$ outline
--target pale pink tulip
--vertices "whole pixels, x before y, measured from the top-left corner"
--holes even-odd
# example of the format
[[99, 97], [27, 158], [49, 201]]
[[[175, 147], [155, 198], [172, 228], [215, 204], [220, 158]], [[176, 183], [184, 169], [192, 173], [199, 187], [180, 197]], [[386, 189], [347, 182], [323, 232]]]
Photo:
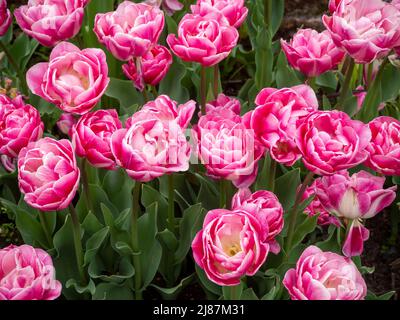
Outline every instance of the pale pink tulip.
[[72, 128], [77, 122], [78, 119], [73, 115], [69, 113], [63, 113], [60, 117], [56, 124], [57, 124], [58, 129], [65, 135], [71, 136], [71, 132]]
[[239, 100], [234, 98], [228, 97], [222, 93], [218, 95], [217, 99], [206, 104], [206, 113], [209, 113], [215, 110], [228, 109], [234, 112], [235, 114], [240, 115], [241, 109], [241, 104]]

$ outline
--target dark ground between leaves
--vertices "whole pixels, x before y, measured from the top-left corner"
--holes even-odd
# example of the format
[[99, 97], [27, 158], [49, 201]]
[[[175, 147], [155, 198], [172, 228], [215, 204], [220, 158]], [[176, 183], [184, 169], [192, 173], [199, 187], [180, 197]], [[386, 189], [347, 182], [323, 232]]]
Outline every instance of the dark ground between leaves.
[[[378, 295], [385, 293], [392, 290], [397, 292], [395, 299], [400, 301], [400, 240], [398, 236], [394, 239], [391, 239], [392, 231], [392, 221], [388, 212], [384, 212], [367, 222], [367, 227], [371, 230], [370, 238], [366, 243], [364, 253], [362, 260], [364, 265], [375, 268], [375, 273], [364, 275], [369, 289], [373, 292]], [[281, 28], [276, 37], [290, 38], [299, 28], [312, 28], [320, 30], [324, 28], [321, 22], [321, 15], [327, 11], [328, 4], [328, 0], [314, 0], [310, 1], [298, 0], [286, 0], [285, 17]], [[21, 244], [22, 242], [14, 224], [8, 220], [6, 215], [0, 211], [0, 249], [12, 243], [17, 244]], [[180, 294], [179, 299], [186, 300], [201, 300], [205, 298], [203, 290], [198, 284], [193, 284], [187, 288]], [[158, 294], [150, 290], [148, 298], [153, 299], [159, 298]], [[18, 0], [9, 2], [15, 4], [27, 2]], [[225, 88], [225, 91], [236, 91], [235, 89]], [[160, 283], [162, 283], [161, 279], [158, 279]]]

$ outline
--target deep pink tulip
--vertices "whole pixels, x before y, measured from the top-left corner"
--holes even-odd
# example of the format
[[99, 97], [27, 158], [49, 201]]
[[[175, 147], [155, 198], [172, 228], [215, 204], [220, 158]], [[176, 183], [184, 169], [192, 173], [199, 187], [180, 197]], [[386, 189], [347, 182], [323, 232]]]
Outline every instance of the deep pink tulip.
[[57, 124], [58, 129], [65, 135], [71, 136], [71, 131], [73, 126], [77, 123], [78, 119], [73, 115], [69, 113], [63, 113], [60, 117], [56, 124]]
[[55, 47], [52, 52], [49, 59], [49, 63], [41, 63], [37, 64], [27, 71], [27, 82], [30, 89], [33, 93], [54, 104], [63, 111], [75, 114], [82, 115], [90, 111], [100, 100], [106, 90], [110, 80], [108, 76], [108, 67], [105, 53], [99, 49], [85, 49], [81, 51], [78, 47], [70, 43], [62, 42]]
[[209, 113], [214, 111], [215, 110], [228, 109], [234, 112], [235, 114], [240, 115], [241, 109], [241, 104], [239, 100], [238, 99], [229, 97], [222, 93], [218, 95], [217, 99], [206, 104], [206, 113]]
[[369, 123], [369, 127], [372, 133], [372, 139], [367, 148], [369, 155], [365, 165], [382, 174], [392, 176], [400, 176], [400, 121], [394, 118], [388, 117], [378, 117]]
[[[303, 202], [313, 196], [315, 197], [310, 204], [305, 208], [304, 212], [311, 217], [318, 214], [318, 225], [324, 226], [334, 224], [332, 225], [340, 226], [340, 223], [337, 217], [329, 213], [322, 205], [317, 195], [317, 189], [320, 182], [321, 178], [317, 178], [309, 187], [307, 187], [302, 197]], [[299, 185], [299, 190], [301, 187]]]
[[145, 2], [148, 4], [159, 7], [161, 6], [164, 11], [170, 16], [171, 16], [176, 12], [181, 10], [185, 7], [184, 6], [179, 0], [146, 0]]
[[109, 51], [118, 59], [123, 61], [127, 61], [135, 57], [141, 57], [153, 47], [157, 43], [162, 31], [164, 27], [164, 13], [157, 7], [143, 3], [136, 3], [129, 1], [124, 1], [118, 7], [116, 11], [96, 15], [94, 31], [96, 34], [100, 43], [104, 44]]
[[227, 25], [224, 17], [220, 13], [212, 12], [205, 16], [190, 14], [185, 15], [178, 25], [178, 37], [173, 34], [168, 35], [167, 42], [174, 54], [183, 60], [189, 62], [197, 62], [206, 67], [212, 66], [218, 63], [227, 57], [238, 42], [239, 36], [238, 31], [233, 27]]
[[365, 161], [368, 156], [366, 149], [371, 140], [371, 132], [367, 125], [359, 121], [353, 120], [344, 112], [336, 111], [317, 111], [312, 113], [304, 120], [299, 125], [296, 134], [296, 143], [303, 157], [303, 161], [306, 167], [311, 171], [317, 174], [324, 175], [332, 175], [339, 171], [357, 166]]
[[337, 46], [342, 48], [358, 63], [366, 64], [385, 57], [394, 48], [400, 45], [400, 11], [393, 5], [380, 0], [353, 0], [351, 1], [341, 1], [332, 16], [323, 15], [323, 20], [324, 24], [330, 33]]
[[256, 136], [269, 151], [273, 159], [280, 163], [291, 167], [301, 156], [295, 141], [296, 125], [298, 121], [308, 115], [309, 113], [318, 109], [318, 101], [312, 88], [306, 85], [301, 85], [290, 88], [277, 89], [271, 88], [263, 89], [258, 95], [255, 102], [258, 107], [244, 116], [245, 121], [247, 126], [254, 130]]
[[324, 252], [314, 246], [309, 246], [303, 253], [297, 262], [296, 268], [288, 270], [284, 278], [283, 283], [289, 293], [292, 300], [364, 300], [367, 294], [367, 289], [366, 284], [356, 266], [350, 259], [331, 252]]
[[65, 209], [69, 206], [73, 199], [79, 186], [80, 172], [78, 168], [72, 145], [68, 140], [56, 140], [46, 137], [36, 142], [32, 142], [25, 148], [21, 150], [18, 160], [18, 179], [21, 192], [25, 195], [24, 200], [31, 206], [42, 211], [57, 211]]
[[332, 14], [333, 13], [340, 7], [340, 3], [343, 1], [345, 2], [345, 5], [347, 5], [352, 1], [354, 0], [330, 0], [329, 1], [329, 10]]
[[0, 158], [1, 163], [6, 171], [10, 172], [11, 173], [15, 171], [16, 169], [16, 159], [14, 158], [9, 157], [5, 155], [1, 155]]
[[350, 176], [347, 171], [342, 171], [334, 175], [322, 177], [316, 189], [317, 195], [323, 206], [326, 210], [338, 217], [346, 219], [348, 226], [348, 230], [343, 251], [346, 256], [356, 256], [361, 255], [363, 248], [363, 242], [368, 239], [369, 233], [367, 229], [362, 226], [361, 221], [375, 216], [394, 201], [396, 197], [397, 186], [388, 189], [384, 189], [385, 177], [377, 177], [365, 171], [361, 171]]
[[333, 41], [328, 31], [324, 31], [320, 33], [312, 29], [300, 29], [289, 43], [281, 39], [281, 46], [291, 66], [295, 69], [301, 72], [308, 77], [316, 77], [328, 71], [335, 69], [342, 61], [345, 54], [343, 50], [338, 48]]
[[44, 46], [51, 47], [62, 41], [67, 40], [76, 36], [80, 30], [83, 21], [84, 13], [84, 8], [88, 2], [87, 0], [29, 0], [27, 5], [23, 5], [14, 11], [17, 22], [24, 32], [35, 39]]
[[280, 246], [275, 238], [280, 234], [284, 226], [283, 213], [283, 208], [275, 194], [268, 191], [258, 191], [252, 194], [249, 189], [245, 188], [246, 189], [240, 189], [234, 196], [232, 200], [232, 210], [243, 210], [250, 213], [258, 218], [263, 226], [266, 234], [264, 237], [270, 246], [270, 251], [277, 255], [280, 251]]
[[111, 149], [118, 165], [126, 169], [129, 176], [136, 180], [147, 182], [166, 174], [171, 174], [177, 172], [183, 172], [189, 170], [189, 163], [191, 152], [191, 147], [186, 139], [184, 131], [192, 118], [195, 107], [195, 102], [191, 101], [184, 105], [177, 107], [177, 103], [165, 96], [161, 96], [154, 101], [150, 102], [142, 108], [142, 110], [134, 114], [126, 123], [127, 128], [116, 131], [112, 136], [111, 141]]
[[56, 300], [61, 294], [62, 287], [60, 282], [56, 280], [55, 271], [51, 257], [48, 253], [41, 249], [36, 249], [28, 245], [17, 246], [12, 245], [0, 250], [0, 300]]
[[39, 112], [32, 106], [24, 103], [22, 96], [19, 96], [12, 100], [8, 96], [1, 94], [0, 97], [0, 154], [13, 158], [17, 158], [20, 150], [28, 145], [31, 141], [35, 141], [41, 138], [43, 134], [44, 126], [43, 122], [41, 120]]
[[118, 112], [114, 109], [109, 109], [107, 110], [100, 110], [88, 113], [81, 117], [77, 124], [72, 127], [72, 143], [77, 155], [87, 159], [89, 163], [95, 167], [111, 170], [115, 170], [116, 166], [115, 159], [112, 153], [110, 144], [112, 134], [123, 127], [118, 117]]
[[198, 266], [204, 270], [208, 278], [215, 283], [222, 286], [232, 286], [239, 285], [241, 277], [246, 275], [253, 276], [259, 269], [266, 259], [269, 251], [269, 246], [266, 237], [268, 227], [261, 222], [256, 216], [241, 209], [231, 211], [220, 209], [208, 212], [203, 224], [203, 228], [196, 236], [192, 243], [192, 247], [194, 259]]
[[225, 17], [230, 25], [234, 27], [238, 28], [242, 25], [246, 18], [249, 10], [245, 7], [244, 0], [197, 0], [196, 4], [191, 6], [191, 10], [193, 14], [206, 15], [212, 12], [222, 13]]
[[216, 109], [201, 117], [198, 123], [194, 128], [197, 145], [197, 153], [201, 161], [206, 168], [208, 176], [217, 180], [223, 179], [232, 181], [236, 187], [241, 188], [249, 187], [255, 181], [258, 169], [258, 160], [264, 155], [264, 149], [261, 145], [255, 138], [253, 130], [247, 128], [244, 124], [241, 117], [229, 109]]
[[7, 7], [7, 1], [5, 0], [0, 0], [0, 37], [6, 34], [12, 22], [12, 16], [10, 11]]
[[156, 45], [142, 57], [138, 59], [134, 59], [130, 60], [127, 64], [123, 65], [123, 72], [129, 79], [133, 81], [134, 85], [138, 90], [143, 91], [146, 84], [154, 86], [158, 85], [161, 81], [166, 75], [173, 61], [172, 56], [169, 50], [165, 47], [161, 45]]

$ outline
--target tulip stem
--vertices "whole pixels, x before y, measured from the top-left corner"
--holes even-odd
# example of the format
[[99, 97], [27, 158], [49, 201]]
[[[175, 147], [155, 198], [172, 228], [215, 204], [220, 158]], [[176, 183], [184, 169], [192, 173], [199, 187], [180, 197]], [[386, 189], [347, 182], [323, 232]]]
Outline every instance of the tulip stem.
[[302, 198], [306, 190], [306, 189], [311, 182], [314, 176], [314, 172], [309, 172], [305, 179], [304, 180], [302, 185], [301, 188], [297, 194], [296, 198], [295, 203], [292, 210], [292, 215], [289, 220], [289, 223], [287, 239], [285, 248], [286, 254], [287, 258], [292, 247], [292, 243], [295, 231], [296, 224], [299, 211], [299, 206], [302, 202]]
[[158, 96], [158, 93], [156, 87], [155, 86], [151, 86], [151, 90], [154, 97], [155, 100]]
[[42, 227], [46, 237], [46, 239], [49, 245], [49, 249], [53, 247], [53, 242], [51, 233], [48, 226], [46, 217], [44, 212], [43, 212], [39, 210], [38, 211], [40, 223]]
[[270, 0], [264, 0], [264, 18], [265, 24], [269, 29], [271, 26], [271, 21], [272, 5], [272, 1]]
[[223, 179], [221, 179], [220, 182], [220, 208], [227, 208], [227, 181]]
[[277, 167], [277, 163], [274, 159], [270, 158], [270, 164], [269, 171], [267, 175], [268, 176], [267, 189], [272, 192], [274, 192], [275, 188], [275, 180]]
[[138, 181], [136, 181], [132, 194], [132, 204], [131, 227], [131, 236], [133, 255], [133, 264], [135, 271], [135, 281], [134, 285], [135, 289], [135, 296], [136, 300], [143, 300], [142, 293], [141, 265], [140, 256], [139, 238], [138, 229], [138, 221], [140, 210], [140, 195], [142, 183]]
[[204, 116], [206, 113], [206, 107], [207, 85], [206, 68], [203, 66], [201, 66], [201, 72], [200, 70], [201, 76], [200, 90], [201, 102], [201, 112]]
[[242, 292], [242, 285], [238, 285], [236, 286], [230, 286], [226, 292], [226, 296], [224, 296], [224, 300], [228, 300], [235, 301], [240, 300]]
[[87, 161], [86, 159], [82, 159], [81, 166], [82, 181], [83, 187], [83, 192], [85, 197], [87, 208], [90, 211], [94, 214], [95, 213], [93, 207], [92, 201], [91, 201], [89, 185], [87, 172], [86, 167], [87, 169]]
[[365, 88], [367, 91], [370, 87], [372, 83], [373, 67], [373, 62], [372, 62], [368, 65], [367, 76], [365, 87]]
[[87, 278], [84, 271], [84, 257], [82, 244], [81, 239], [82, 231], [81, 233], [81, 228], [78, 216], [75, 208], [71, 203], [69, 207], [69, 208], [71, 220], [73, 225], [73, 233], [75, 252], [77, 263], [78, 272], [79, 272], [81, 280], [82, 285], [87, 283]]
[[145, 87], [142, 92], [144, 100], [144, 103], [147, 103], [149, 100], [147, 92], [146, 87]]
[[355, 61], [352, 59], [350, 59], [348, 68], [347, 69], [345, 79], [342, 87], [340, 96], [337, 102], [337, 109], [339, 110], [343, 110], [344, 108], [344, 104], [346, 100], [349, 91], [352, 78], [355, 67]]
[[14, 59], [12, 55], [7, 48], [7, 47], [0, 39], [0, 48], [5, 54], [6, 55], [9, 62], [12, 66], [17, 74], [18, 77], [20, 81], [22, 91], [24, 95], [30, 94], [27, 86], [26, 79], [21, 69], [18, 65]]
[[174, 182], [174, 178], [173, 174], [169, 174], [168, 177], [168, 219], [169, 231], [173, 233], [175, 233], [175, 224], [176, 226], [175, 220], [174, 205], [176, 204], [174, 203], [175, 197]]
[[220, 65], [216, 64], [213, 69], [214, 69], [213, 89], [213, 91], [215, 100], [216, 99], [217, 99], [219, 91], [219, 81], [220, 77], [219, 72], [219, 66]]

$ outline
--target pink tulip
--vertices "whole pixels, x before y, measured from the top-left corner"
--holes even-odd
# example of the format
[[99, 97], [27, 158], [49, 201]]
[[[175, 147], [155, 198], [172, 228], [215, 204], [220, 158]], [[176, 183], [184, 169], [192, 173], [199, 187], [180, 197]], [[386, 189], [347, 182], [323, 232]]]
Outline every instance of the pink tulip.
[[140, 59], [134, 60], [130, 60], [127, 64], [123, 65], [123, 71], [126, 76], [133, 81], [134, 85], [138, 90], [143, 91], [146, 83], [153, 86], [157, 86], [166, 75], [173, 61], [172, 56], [169, 50], [165, 47], [161, 45], [156, 45], [149, 51]]
[[42, 211], [57, 211], [65, 209], [69, 206], [73, 199], [79, 186], [80, 172], [77, 165], [72, 145], [68, 140], [56, 140], [49, 138], [44, 138], [36, 142], [32, 142], [25, 148], [21, 150], [18, 160], [18, 179], [21, 192], [25, 195], [25, 201], [31, 206]]
[[350, 219], [368, 219], [373, 217], [393, 202], [396, 196], [396, 186], [388, 189], [383, 189], [385, 181], [385, 177], [378, 177], [364, 171], [361, 171], [350, 176], [347, 171], [341, 171], [334, 175], [322, 177], [317, 189], [317, 194], [323, 206], [329, 211], [339, 217]]
[[5, 0], [0, 0], [0, 36], [4, 36], [7, 32], [12, 22], [12, 16], [10, 11], [7, 7], [7, 1]]
[[191, 6], [192, 13], [204, 16], [212, 12], [222, 13], [225, 17], [230, 25], [234, 27], [238, 28], [242, 25], [246, 18], [249, 10], [245, 7], [244, 0], [197, 0], [196, 4]]
[[227, 57], [238, 42], [239, 36], [238, 31], [233, 27], [226, 24], [226, 20], [222, 15], [215, 12], [212, 12], [205, 16], [189, 14], [185, 15], [178, 25], [178, 38], [173, 34], [168, 35], [167, 42], [174, 53], [176, 55], [183, 60], [189, 62], [197, 62], [206, 67], [212, 66], [218, 63]]
[[179, 0], [148, 0], [144, 2], [148, 3], [147, 4], [159, 7], [162, 6], [163, 10], [170, 16], [171, 16], [177, 11], [183, 10], [184, 6]]
[[303, 157], [303, 161], [306, 167], [311, 171], [317, 174], [324, 175], [331, 175], [339, 171], [357, 166], [362, 163], [367, 159], [368, 155], [366, 148], [369, 144], [371, 139], [371, 133], [367, 125], [359, 121], [353, 120], [344, 112], [336, 111], [317, 111], [310, 114], [306, 119], [299, 123], [295, 139], [298, 147]]
[[105, 53], [99, 49], [87, 49], [81, 50], [74, 45], [66, 42], [62, 42], [55, 47], [50, 56], [49, 63], [39, 63], [32, 67], [27, 73], [27, 82], [30, 89], [33, 93], [54, 104], [62, 110], [74, 114], [82, 115], [90, 111], [98, 103], [105, 92], [109, 83], [107, 62]]
[[322, 205], [321, 202], [316, 194], [318, 186], [320, 183], [321, 178], [314, 181], [305, 191], [302, 197], [302, 200], [305, 201], [314, 195], [314, 198], [310, 204], [305, 208], [304, 213], [312, 217], [318, 214], [318, 225], [324, 226], [334, 224], [332, 225], [340, 226], [340, 223], [336, 216], [330, 214]]
[[296, 87], [279, 89], [269, 88], [263, 89], [258, 95], [255, 101], [257, 108], [245, 115], [245, 121], [248, 127], [254, 130], [256, 136], [269, 151], [273, 159], [280, 163], [291, 167], [301, 156], [301, 155], [295, 142], [296, 124], [299, 119], [302, 119], [311, 112], [318, 109], [318, 101], [314, 92], [308, 85], [301, 85]]
[[358, 222], [362, 219], [368, 219], [373, 217], [391, 204], [396, 199], [396, 194], [397, 186], [387, 189], [383, 189], [385, 181], [385, 177], [377, 177], [365, 171], [361, 171], [350, 176], [347, 171], [342, 171], [332, 176], [322, 177], [316, 190], [318, 198], [325, 209], [338, 217], [347, 219], [346, 221], [351, 220], [348, 224], [348, 232], [343, 250], [344, 254], [349, 257], [361, 255], [363, 248], [363, 241], [368, 240], [369, 232]]
[[214, 179], [224, 179], [232, 181], [236, 187], [241, 188], [249, 187], [255, 181], [258, 168], [258, 160], [263, 156], [264, 150], [258, 141], [255, 140], [254, 132], [246, 127], [242, 121], [241, 117], [228, 109], [217, 109], [201, 117], [196, 127], [194, 127], [195, 137], [197, 144], [197, 154], [207, 170], [207, 175]]
[[329, 10], [332, 14], [339, 8], [342, 1], [344, 1], [344, 5], [348, 5], [352, 0], [330, 0], [329, 3]]
[[208, 278], [215, 283], [222, 286], [232, 286], [239, 285], [241, 277], [246, 275], [253, 276], [259, 269], [266, 259], [269, 251], [269, 245], [266, 238], [266, 227], [256, 216], [241, 209], [231, 211], [219, 209], [208, 212], [204, 221], [203, 228], [196, 236], [192, 243], [192, 247], [194, 259], [198, 266], [204, 270]]
[[348, 257], [360, 256], [363, 252], [364, 248], [364, 242], [368, 240], [370, 233], [368, 229], [363, 226], [359, 220], [353, 220], [349, 222], [348, 229], [345, 240], [342, 250], [344, 255]]
[[116, 131], [112, 136], [111, 141], [111, 149], [118, 165], [126, 169], [129, 176], [138, 181], [147, 182], [164, 175], [176, 172], [183, 172], [189, 170], [189, 163], [191, 152], [191, 148], [185, 136], [184, 131], [192, 118], [195, 107], [195, 102], [191, 101], [184, 105], [177, 108], [176, 103], [165, 96], [162, 96], [144, 106], [142, 110], [134, 114], [127, 122], [127, 128]]
[[16, 159], [14, 158], [9, 157], [5, 155], [1, 155], [0, 158], [1, 163], [6, 171], [11, 173], [15, 171], [16, 169]]
[[116, 166], [115, 159], [111, 151], [110, 143], [112, 134], [123, 127], [118, 117], [118, 112], [114, 109], [110, 109], [108, 110], [100, 110], [85, 114], [72, 129], [72, 143], [77, 155], [87, 159], [89, 163], [95, 167], [111, 170], [115, 170]]
[[35, 141], [41, 138], [43, 134], [44, 126], [43, 122], [41, 120], [39, 112], [32, 106], [24, 103], [22, 96], [19, 96], [12, 100], [5, 95], [0, 94], [0, 154], [13, 158], [17, 158], [20, 150], [28, 145], [31, 141]]
[[0, 250], [0, 300], [56, 300], [61, 294], [62, 287], [60, 282], [56, 280], [52, 259], [48, 253], [41, 249], [36, 249], [28, 245], [17, 246], [12, 245]]
[[337, 46], [342, 48], [358, 63], [366, 64], [378, 59], [385, 58], [394, 47], [400, 46], [400, 11], [393, 5], [380, 0], [369, 0], [367, 4], [365, 0], [354, 0], [350, 1], [340, 1], [338, 9], [330, 16], [323, 15], [323, 21]]
[[284, 278], [283, 283], [289, 293], [292, 300], [363, 300], [367, 294], [367, 288], [365, 282], [356, 266], [350, 259], [331, 252], [324, 252], [314, 246], [309, 246], [303, 253], [297, 262], [296, 268], [288, 270]]
[[328, 71], [335, 69], [343, 60], [345, 53], [335, 45], [328, 31], [325, 31], [321, 33], [311, 29], [300, 29], [289, 43], [281, 39], [281, 46], [291, 66], [304, 74], [308, 77], [316, 77]]
[[58, 129], [65, 135], [71, 136], [71, 132], [72, 128], [77, 122], [77, 120], [74, 115], [73, 115], [69, 113], [63, 113], [60, 117], [56, 124], [57, 124]]
[[222, 93], [218, 95], [217, 99], [213, 101], [206, 104], [206, 112], [209, 113], [214, 111], [215, 110], [228, 109], [234, 112], [235, 114], [240, 115], [241, 109], [241, 104], [239, 100], [234, 98], [228, 97]]
[[80, 30], [83, 21], [84, 13], [84, 8], [88, 1], [86, 0], [29, 0], [27, 5], [23, 5], [14, 11], [17, 22], [24, 32], [35, 39], [41, 44], [48, 47], [53, 47], [58, 43], [72, 38], [76, 36]]
[[162, 31], [164, 27], [164, 13], [157, 7], [142, 3], [134, 3], [130, 1], [124, 1], [118, 7], [116, 11], [96, 15], [94, 31], [96, 34], [100, 43], [104, 44], [111, 53], [118, 59], [123, 61], [127, 61], [135, 57], [140, 57], [144, 55], [157, 43]]
[[280, 244], [274, 239], [280, 234], [284, 227], [283, 212], [283, 208], [275, 194], [268, 191], [258, 191], [252, 194], [250, 190], [246, 188], [238, 191], [234, 196], [232, 200], [232, 210], [242, 210], [250, 213], [258, 218], [265, 229], [265, 235], [263, 236], [270, 245], [270, 251], [277, 255], [280, 251]]
[[367, 150], [369, 154], [368, 160], [364, 164], [376, 171], [382, 174], [390, 176], [400, 176], [400, 121], [390, 117], [378, 117], [368, 124], [372, 134], [372, 139], [370, 144], [368, 145]]
[[[362, 108], [366, 97], [368, 92], [365, 90], [363, 86], [359, 86], [356, 88], [357, 92], [353, 94], [357, 99], [357, 112], [361, 111]], [[386, 103], [382, 103], [378, 106], [378, 110], [380, 111], [384, 109], [386, 105], [384, 104]]]

